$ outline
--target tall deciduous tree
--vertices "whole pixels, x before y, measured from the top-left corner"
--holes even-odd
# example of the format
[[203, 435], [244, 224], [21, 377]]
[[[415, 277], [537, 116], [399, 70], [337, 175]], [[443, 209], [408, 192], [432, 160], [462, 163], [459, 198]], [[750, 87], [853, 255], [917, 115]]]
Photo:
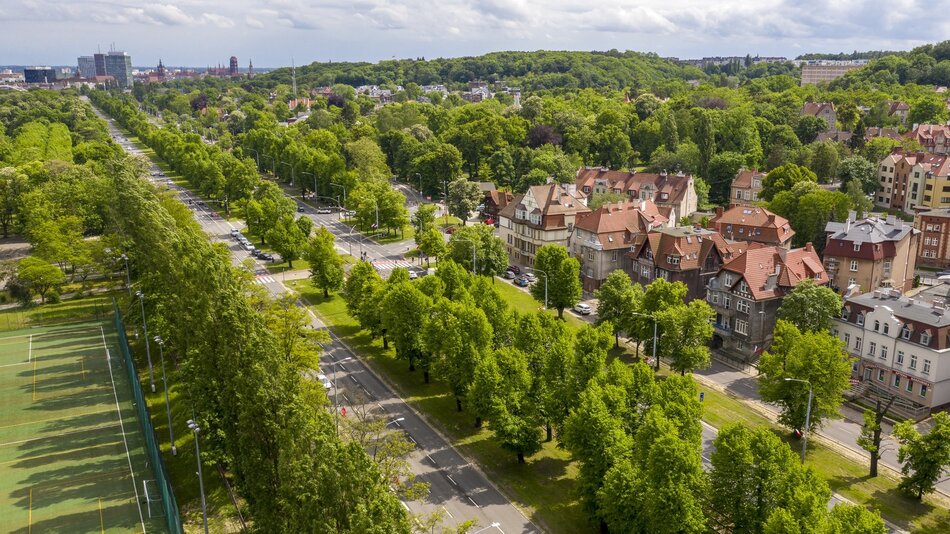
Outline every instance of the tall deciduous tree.
[[464, 226], [471, 214], [483, 199], [482, 193], [478, 183], [461, 178], [453, 181], [448, 184], [448, 192], [447, 205], [449, 213], [459, 218]]
[[828, 287], [815, 284], [813, 280], [809, 279], [800, 283], [789, 293], [785, 296], [778, 311], [778, 317], [793, 324], [800, 330], [804, 332], [816, 332], [829, 330], [832, 318], [838, 316], [841, 310], [842, 300], [840, 296]]
[[887, 402], [882, 404], [881, 398], [877, 399], [874, 410], [866, 409], [863, 414], [864, 422], [861, 433], [857, 441], [858, 445], [870, 454], [870, 463], [869, 476], [873, 478], [878, 475], [878, 462], [882, 455], [881, 445], [882, 437], [882, 428], [881, 424], [887, 411], [896, 399], [896, 396], [892, 396]]
[[696, 299], [685, 305], [671, 307], [659, 312], [657, 317], [663, 333], [660, 337], [659, 353], [672, 359], [670, 368], [683, 374], [694, 369], [708, 367], [710, 360], [709, 343], [713, 335], [712, 321], [716, 315], [713, 309], [703, 300]]
[[601, 286], [595, 293], [598, 303], [596, 323], [601, 324], [608, 321], [614, 326], [615, 346], [619, 347], [620, 332], [627, 332], [630, 324], [630, 312], [637, 310], [643, 295], [642, 286], [633, 284], [628, 274], [623, 269], [618, 269], [611, 272]]
[[912, 422], [907, 421], [896, 424], [893, 432], [899, 443], [898, 459], [902, 464], [902, 479], [898, 487], [920, 499], [925, 494], [933, 491], [936, 483], [946, 468], [950, 466], [950, 415], [944, 412], [939, 412], [934, 415], [932, 427], [927, 434], [921, 435]]
[[422, 353], [421, 335], [431, 306], [431, 300], [413, 285], [408, 283], [398, 282], [391, 286], [382, 302], [381, 309], [381, 318], [388, 336], [394, 341], [397, 357], [408, 360], [410, 371], [414, 371], [416, 362], [421, 360], [427, 380], [430, 362]]
[[809, 385], [786, 379], [808, 380], [813, 391], [809, 432], [819, 428], [825, 419], [835, 414], [843, 401], [842, 393], [849, 387], [851, 367], [842, 342], [828, 332], [802, 332], [790, 322], [777, 320], [773, 344], [760, 360], [759, 390], [764, 401], [778, 404], [783, 408], [778, 421], [791, 429], [804, 429], [809, 391]]
[[771, 200], [778, 193], [791, 190], [794, 185], [799, 182], [808, 181], [817, 183], [818, 179], [816, 174], [804, 167], [801, 167], [793, 163], [789, 163], [772, 169], [763, 180], [763, 188], [760, 197], [766, 200]]
[[34, 292], [41, 297], [41, 302], [45, 303], [46, 297], [53, 291], [65, 282], [65, 277], [62, 271], [54, 265], [39, 258], [30, 256], [23, 259], [18, 264], [16, 277], [21, 284], [26, 287], [28, 291]]
[[540, 302], [545, 303], [545, 284], [541, 277], [547, 277], [547, 299], [548, 305], [557, 309], [559, 318], [563, 318], [563, 309], [573, 307], [580, 299], [582, 291], [579, 275], [580, 267], [577, 259], [570, 257], [566, 249], [558, 245], [546, 245], [537, 249], [534, 267], [536, 271], [544, 272], [530, 288], [532, 296]]
[[337, 252], [334, 245], [335, 236], [325, 228], [321, 226], [310, 240], [304, 251], [304, 258], [310, 265], [310, 279], [316, 287], [323, 290], [325, 298], [329, 297], [329, 290], [338, 290], [343, 286], [344, 276], [343, 259]]
[[[266, 232], [266, 238], [276, 252], [278, 252], [283, 260], [287, 261], [289, 268], [293, 268], [293, 261], [299, 258], [303, 252], [307, 243], [309, 229], [305, 232], [306, 224], [298, 224], [292, 215], [284, 215], [271, 229]], [[300, 220], [311, 221], [307, 217]]]

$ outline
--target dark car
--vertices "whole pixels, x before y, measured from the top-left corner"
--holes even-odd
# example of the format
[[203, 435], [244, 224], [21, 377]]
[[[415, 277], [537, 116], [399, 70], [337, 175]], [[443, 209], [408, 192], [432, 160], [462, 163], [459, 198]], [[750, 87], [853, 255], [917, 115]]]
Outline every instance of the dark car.
[[509, 271], [515, 274], [519, 274], [522, 272], [521, 271], [520, 267], [514, 265], [510, 265], [507, 267], [507, 271]]
[[305, 212], [305, 207], [303, 206], [298, 206], [297, 211], [297, 212], [301, 213]]
[[520, 287], [527, 287], [530, 283], [531, 282], [527, 278], [522, 276], [514, 280], [515, 285], [519, 286]]

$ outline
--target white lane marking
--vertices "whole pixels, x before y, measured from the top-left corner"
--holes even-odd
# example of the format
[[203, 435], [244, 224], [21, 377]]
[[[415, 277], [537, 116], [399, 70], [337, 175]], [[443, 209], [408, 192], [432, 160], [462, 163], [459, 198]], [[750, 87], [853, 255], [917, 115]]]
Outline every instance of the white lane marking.
[[432, 466], [438, 467], [438, 465], [434, 459], [428, 454], [426, 454], [426, 458], [434, 465]]
[[442, 507], [445, 512], [449, 517], [454, 519], [454, 516], [449, 512], [445, 506], [442, 506]]
[[480, 507], [469, 495], [467, 498], [472, 504], [478, 508], [480, 508]]
[[456, 486], [458, 486], [458, 483], [453, 479], [451, 475], [446, 475], [446, 476], [451, 483]]

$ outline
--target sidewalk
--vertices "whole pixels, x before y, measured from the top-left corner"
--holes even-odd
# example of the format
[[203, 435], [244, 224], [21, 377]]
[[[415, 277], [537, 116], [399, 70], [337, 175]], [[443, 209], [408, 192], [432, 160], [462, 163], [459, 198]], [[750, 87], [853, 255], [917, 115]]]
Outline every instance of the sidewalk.
[[[732, 395], [744, 401], [758, 412], [775, 423], [780, 413], [778, 407], [762, 401], [757, 388], [757, 379], [748, 373], [734, 369], [714, 359], [709, 368], [695, 371], [694, 376], [703, 385]], [[869, 454], [857, 445], [863, 423], [863, 412], [845, 403], [840, 410], [842, 418], [826, 420], [823, 427], [812, 434], [812, 438], [832, 448], [841, 454], [865, 465], [869, 464]], [[880, 468], [888, 469], [900, 477], [900, 463], [897, 458], [898, 444], [890, 434], [893, 425], [885, 421], [882, 425], [884, 437], [881, 444], [883, 453], [879, 463]], [[950, 497], [950, 475], [945, 474], [936, 485], [936, 491], [946, 497]]]

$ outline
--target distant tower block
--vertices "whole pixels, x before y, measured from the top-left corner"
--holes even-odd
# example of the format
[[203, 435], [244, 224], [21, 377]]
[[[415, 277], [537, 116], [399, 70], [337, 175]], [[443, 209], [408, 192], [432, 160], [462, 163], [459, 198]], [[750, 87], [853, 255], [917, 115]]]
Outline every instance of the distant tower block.
[[254, 74], [253, 65], [252, 60], [249, 60], [248, 73], [248, 78], [253, 78]]
[[231, 56], [229, 64], [229, 75], [233, 77], [239, 75], [238, 60], [236, 56]]

